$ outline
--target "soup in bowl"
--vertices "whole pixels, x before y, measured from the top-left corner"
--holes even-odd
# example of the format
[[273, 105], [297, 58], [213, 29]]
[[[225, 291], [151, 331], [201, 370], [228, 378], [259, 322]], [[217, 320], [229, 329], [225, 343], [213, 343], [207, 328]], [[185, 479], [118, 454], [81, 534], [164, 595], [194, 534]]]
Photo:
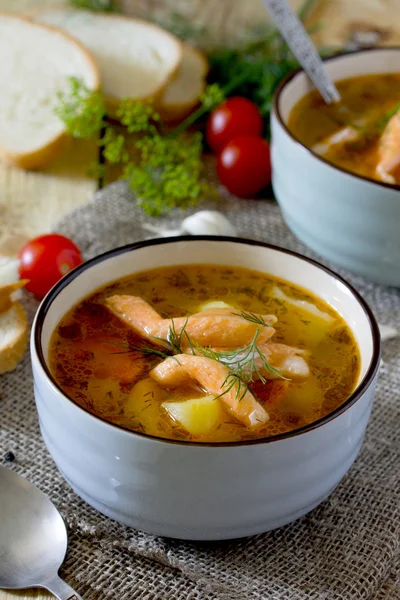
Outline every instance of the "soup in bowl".
[[400, 48], [379, 48], [335, 56], [324, 61], [327, 71], [336, 84], [341, 95], [340, 103], [328, 106], [314, 89], [303, 70], [291, 75], [281, 84], [275, 96], [271, 120], [272, 137], [271, 158], [273, 169], [273, 188], [286, 222], [299, 239], [321, 255], [339, 265], [383, 284], [400, 286], [400, 239], [397, 232], [400, 219], [400, 68]]
[[359, 451], [370, 412], [379, 359], [379, 335], [376, 322], [365, 302], [342, 279], [316, 263], [290, 252], [254, 242], [224, 238], [177, 238], [140, 243], [111, 251], [88, 262], [65, 277], [46, 297], [37, 313], [32, 334], [32, 355], [36, 399], [43, 438], [61, 472], [77, 493], [101, 512], [131, 526], [157, 534], [188, 539], [224, 539], [254, 534], [283, 525], [308, 512], [330, 493], [350, 467]]

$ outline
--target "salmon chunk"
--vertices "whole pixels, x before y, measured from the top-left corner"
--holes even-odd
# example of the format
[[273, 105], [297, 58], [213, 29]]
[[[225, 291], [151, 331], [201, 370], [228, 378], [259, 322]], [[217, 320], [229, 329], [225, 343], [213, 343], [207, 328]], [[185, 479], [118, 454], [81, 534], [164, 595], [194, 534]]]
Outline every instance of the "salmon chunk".
[[[293, 380], [299, 380], [306, 379], [310, 373], [308, 365], [304, 357], [305, 351], [300, 349], [283, 344], [267, 342], [256, 345], [264, 356], [269, 365], [280, 372], [275, 373], [265, 368], [263, 361], [259, 355], [255, 354], [254, 360], [254, 364], [257, 370], [253, 376], [257, 376], [257, 372], [266, 379], [276, 379], [281, 376]], [[222, 354], [219, 359], [223, 363], [230, 366], [245, 358], [247, 352], [243, 350], [243, 353], [238, 352], [231, 358]], [[213, 348], [212, 350], [219, 353], [227, 352], [228, 348]], [[188, 349], [187, 352], [192, 353], [192, 349]]]
[[[276, 323], [276, 316], [266, 314], [264, 320], [267, 325], [260, 325], [246, 320], [239, 314], [233, 313], [231, 309], [218, 309], [212, 308], [187, 317], [178, 317], [171, 319], [164, 319], [144, 300], [140, 297], [125, 295], [116, 295], [106, 299], [106, 305], [111, 312], [132, 328], [135, 332], [153, 343], [157, 343], [157, 337], [161, 340], [167, 340], [172, 323], [177, 334], [181, 333], [184, 328], [190, 340], [203, 346], [222, 346], [228, 348], [243, 346], [251, 342], [256, 332], [259, 331], [258, 341], [266, 342], [274, 335], [275, 329], [269, 324]], [[183, 346], [189, 346], [188, 339], [182, 339]]]
[[162, 386], [169, 388], [175, 388], [191, 381], [196, 381], [204, 391], [215, 396], [219, 396], [221, 400], [235, 418], [249, 427], [255, 428], [268, 421], [268, 415], [264, 408], [257, 401], [248, 389], [243, 396], [243, 391], [236, 382], [229, 391], [224, 384], [229, 374], [228, 367], [213, 359], [194, 355], [181, 354], [166, 359], [149, 372], [150, 376]]
[[[264, 355], [268, 363], [275, 368], [278, 369], [281, 375], [292, 380], [298, 379], [299, 380], [307, 378], [310, 374], [309, 367], [304, 357], [306, 351], [283, 344], [275, 343], [260, 344], [260, 349]], [[262, 369], [262, 375], [267, 379], [273, 379], [274, 375], [264, 369]]]
[[400, 110], [394, 114], [388, 122], [381, 137], [378, 148], [378, 163], [376, 169], [376, 173], [379, 178], [386, 183], [395, 184], [396, 180], [393, 174], [394, 171], [400, 168]]

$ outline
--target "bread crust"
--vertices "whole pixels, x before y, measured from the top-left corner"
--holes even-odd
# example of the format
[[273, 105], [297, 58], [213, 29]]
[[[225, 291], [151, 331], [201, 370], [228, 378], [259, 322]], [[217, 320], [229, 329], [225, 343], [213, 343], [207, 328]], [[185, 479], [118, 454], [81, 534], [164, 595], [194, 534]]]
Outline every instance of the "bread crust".
[[200, 94], [185, 102], [169, 102], [164, 99], [164, 94], [166, 90], [163, 90], [158, 106], [158, 110], [163, 121], [169, 124], [177, 123], [185, 118], [199, 106], [200, 102], [200, 95], [204, 92], [206, 85], [206, 79], [209, 69], [209, 64], [204, 54], [196, 49], [186, 44], [183, 44], [183, 52], [190, 52], [195, 55], [202, 64], [202, 80]]
[[[44, 167], [64, 149], [67, 144], [68, 135], [66, 129], [55, 136], [44, 146], [32, 152], [20, 153], [13, 153], [0, 146], [0, 157], [9, 164], [16, 167], [28, 170], [32, 170]], [[77, 40], [71, 35], [56, 27], [38, 22], [28, 16], [14, 14], [0, 11], [0, 18], [5, 17], [14, 19], [29, 23], [37, 27], [55, 32], [79, 48], [86, 58], [93, 72], [95, 83], [94, 89], [99, 89], [100, 85], [100, 72], [92, 55], [81, 42]]]
[[14, 370], [22, 359], [25, 353], [28, 344], [29, 334], [29, 329], [27, 317], [25, 311], [19, 302], [14, 302], [9, 310], [12, 310], [16, 312], [16, 331], [14, 339], [5, 347], [0, 350], [0, 374]]

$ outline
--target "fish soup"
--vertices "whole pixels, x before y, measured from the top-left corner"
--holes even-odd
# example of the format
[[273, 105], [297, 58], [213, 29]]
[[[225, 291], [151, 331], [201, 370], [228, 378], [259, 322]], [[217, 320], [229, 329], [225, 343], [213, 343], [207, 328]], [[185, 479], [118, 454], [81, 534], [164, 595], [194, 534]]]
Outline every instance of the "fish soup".
[[341, 97], [340, 102], [327, 105], [316, 90], [309, 93], [300, 100], [292, 110], [288, 122], [288, 127], [292, 134], [303, 144], [335, 165], [353, 173], [387, 183], [400, 185], [400, 73], [398, 74], [379, 74], [358, 76], [335, 82]]
[[131, 430], [162, 438], [199, 442], [235, 442], [273, 436], [291, 431], [316, 421], [342, 404], [356, 388], [360, 367], [360, 354], [352, 333], [342, 318], [330, 306], [299, 287], [256, 271], [234, 267], [203, 265], [186, 265], [151, 270], [123, 278], [97, 291], [79, 303], [66, 314], [53, 333], [49, 351], [50, 369], [58, 385], [74, 402], [102, 419]]

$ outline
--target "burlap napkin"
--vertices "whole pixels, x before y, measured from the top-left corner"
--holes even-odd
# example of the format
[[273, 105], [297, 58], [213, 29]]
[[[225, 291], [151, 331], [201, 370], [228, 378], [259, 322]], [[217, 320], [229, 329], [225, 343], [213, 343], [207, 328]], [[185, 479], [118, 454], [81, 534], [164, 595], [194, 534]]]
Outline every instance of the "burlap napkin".
[[[300, 520], [273, 532], [242, 540], [209, 544], [189, 543], [154, 537], [122, 526], [104, 517], [82, 501], [61, 478], [41, 439], [33, 397], [29, 355], [16, 371], [0, 378], [0, 462], [6, 451], [13, 450], [17, 460], [7, 465], [25, 476], [50, 496], [65, 518], [69, 531], [69, 551], [61, 574], [88, 600], [108, 598], [123, 600], [255, 600], [385, 600], [400, 599], [400, 339], [384, 342], [383, 361], [373, 412], [361, 454], [345, 479], [327, 501]], [[140, 226], [150, 219], [141, 213], [123, 183], [116, 183], [96, 194], [93, 202], [71, 214], [60, 223], [57, 230], [73, 238], [88, 257], [115, 246], [143, 239], [149, 235]], [[242, 201], [226, 198], [219, 207], [236, 224], [241, 235], [270, 242], [311, 255], [291, 234], [282, 220], [277, 204], [265, 201]], [[373, 284], [358, 277], [341, 272], [358, 288], [374, 310], [379, 322], [400, 326], [400, 291]], [[175, 228], [183, 215], [178, 211], [162, 222]], [[32, 317], [37, 305], [27, 297], [26, 306]]]

